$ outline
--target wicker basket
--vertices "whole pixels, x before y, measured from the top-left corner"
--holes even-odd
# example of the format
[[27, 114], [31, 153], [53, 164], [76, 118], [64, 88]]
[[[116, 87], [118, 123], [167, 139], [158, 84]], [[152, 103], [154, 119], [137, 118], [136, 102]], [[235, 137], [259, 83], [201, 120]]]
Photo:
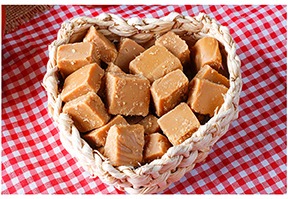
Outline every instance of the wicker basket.
[[[132, 18], [127, 20], [115, 15], [104, 13], [94, 18], [82, 17], [73, 19], [62, 24], [61, 28], [58, 33], [57, 40], [53, 41], [49, 48], [49, 60], [47, 66], [47, 71], [44, 77], [43, 83], [48, 95], [48, 108], [49, 112], [58, 125], [60, 132], [60, 139], [63, 145], [72, 156], [76, 158], [82, 167], [94, 177], [98, 176], [102, 181], [128, 193], [157, 193], [168, 187], [172, 183], [179, 180], [187, 172], [193, 169], [196, 163], [203, 161], [207, 156], [211, 148], [219, 138], [226, 133], [232, 120], [238, 118], [238, 110], [239, 96], [241, 91], [242, 85], [240, 70], [240, 61], [236, 53], [236, 45], [230, 35], [227, 27], [222, 26], [205, 14], [201, 13], [197, 16], [184, 16], [178, 13], [171, 13], [164, 17], [158, 19], [150, 18], [141, 19], [137, 18]], [[63, 44], [76, 42], [83, 38], [88, 28], [93, 25], [111, 41], [118, 41], [122, 37], [128, 37], [139, 43], [145, 43], [169, 31], [173, 31], [179, 35], [186, 38], [190, 38], [195, 41], [200, 38], [207, 36], [216, 38], [223, 46], [227, 54], [227, 64], [230, 77], [230, 87], [227, 93], [224, 97], [225, 101], [218, 113], [211, 118], [205, 125], [201, 125], [199, 129], [189, 138], [181, 144], [170, 148], [162, 157], [140, 167], [136, 168], [124, 166], [114, 167], [110, 164], [109, 160], [101, 155], [97, 150], [93, 150], [80, 136], [79, 132], [68, 115], [61, 112], [62, 110], [62, 103], [58, 89], [58, 75], [56, 59], [56, 53], [57, 47]]]

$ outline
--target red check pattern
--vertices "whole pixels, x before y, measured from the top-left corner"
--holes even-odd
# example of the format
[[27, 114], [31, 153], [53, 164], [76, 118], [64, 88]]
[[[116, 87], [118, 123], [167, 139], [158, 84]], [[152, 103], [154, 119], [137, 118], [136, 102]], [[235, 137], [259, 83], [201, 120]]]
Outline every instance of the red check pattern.
[[84, 171], [63, 147], [60, 141], [57, 128], [47, 113], [47, 97], [41, 83], [46, 70], [46, 64], [48, 60], [48, 45], [55, 39], [61, 23], [70, 18], [81, 15], [96, 16], [103, 12], [116, 14], [126, 18], [131, 17], [161, 17], [173, 11], [188, 15], [195, 15], [201, 12], [207, 13], [223, 25], [228, 26], [232, 36], [237, 44], [237, 51], [242, 63], [243, 90], [241, 94], [239, 118], [231, 124], [229, 131], [216, 143], [207, 159], [203, 164], [199, 164], [179, 181], [174, 183], [161, 193], [168, 194], [265, 194], [269, 193], [278, 194], [287, 194], [287, 169], [286, 106], [287, 102], [286, 89], [287, 53], [287, 7], [280, 5], [241, 5], [193, 6], [189, 5], [178, 6], [71, 6], [56, 6], [19, 27], [16, 31], [6, 35], [2, 38], [2, 154], [1, 163], [2, 169], [1, 194], [68, 194], [93, 194], [97, 193], [110, 194], [124, 194], [120, 191], [103, 183], [99, 178], [91, 178], [88, 173]]

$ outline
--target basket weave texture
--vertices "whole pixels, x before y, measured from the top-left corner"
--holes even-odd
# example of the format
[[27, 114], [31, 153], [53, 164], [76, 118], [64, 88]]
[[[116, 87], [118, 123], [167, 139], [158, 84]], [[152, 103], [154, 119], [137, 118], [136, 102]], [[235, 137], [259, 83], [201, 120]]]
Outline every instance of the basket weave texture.
[[[221, 25], [204, 13], [200, 13], [196, 16], [184, 16], [178, 13], [171, 13], [164, 17], [158, 19], [150, 18], [141, 19], [137, 18], [124, 19], [116, 15], [104, 13], [94, 18], [84, 17], [79, 17], [63, 23], [57, 35], [57, 40], [53, 41], [49, 46], [49, 60], [47, 64], [47, 71], [43, 80], [43, 85], [47, 92], [48, 98], [48, 110], [53, 119], [57, 123], [59, 130], [61, 143], [70, 154], [77, 159], [80, 165], [94, 177], [98, 177], [104, 182], [129, 193], [157, 193], [168, 187], [172, 183], [183, 177], [185, 173], [193, 169], [196, 163], [201, 163], [207, 156], [211, 148], [217, 141], [222, 136], [227, 132], [230, 123], [238, 117], [238, 110], [239, 98], [242, 86], [240, 70], [240, 62], [239, 58], [236, 54], [236, 45], [231, 36], [227, 27]], [[93, 150], [81, 137], [71, 118], [66, 114], [62, 113], [62, 103], [58, 89], [57, 65], [56, 58], [57, 47], [63, 44], [76, 42], [81, 40], [90, 26], [93, 26], [111, 41], [118, 41], [124, 37], [128, 37], [141, 44], [149, 41], [169, 31], [173, 31], [177, 34], [186, 38], [190, 38], [195, 41], [203, 37], [207, 36], [216, 38], [224, 47], [227, 54], [227, 64], [230, 77], [230, 87], [224, 97], [224, 103], [215, 115], [205, 124], [200, 127], [193, 135], [181, 144], [170, 148], [161, 158], [136, 168], [126, 166], [114, 167], [110, 164], [109, 160], [101, 155], [97, 150]]]

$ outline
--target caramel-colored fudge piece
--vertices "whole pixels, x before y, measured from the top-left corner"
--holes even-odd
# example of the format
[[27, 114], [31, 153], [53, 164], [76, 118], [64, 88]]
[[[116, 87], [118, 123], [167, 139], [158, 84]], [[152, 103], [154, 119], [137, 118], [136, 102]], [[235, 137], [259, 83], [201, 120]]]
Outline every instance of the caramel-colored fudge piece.
[[202, 67], [207, 64], [211, 66], [213, 68], [218, 71], [219, 69], [222, 65], [222, 59], [219, 47], [219, 43], [218, 42], [215, 38], [209, 37], [203, 37], [196, 42], [192, 49], [193, 53], [195, 57], [194, 59], [197, 71], [199, 71], [201, 67]]
[[104, 75], [104, 71], [98, 64], [94, 63], [84, 66], [71, 74], [65, 79], [63, 89], [61, 95], [61, 97], [62, 101], [66, 102], [74, 99], [91, 91], [92, 92], [96, 92], [99, 90], [101, 83], [101, 79]]
[[142, 152], [143, 154], [144, 142], [144, 126], [137, 124], [133, 125], [114, 125], [109, 129], [106, 141], [104, 148], [104, 154], [110, 161], [113, 166], [138, 166], [142, 161], [143, 157]]
[[143, 154], [143, 158], [145, 163], [148, 163], [154, 160], [162, 157], [172, 145], [171, 144], [167, 138], [163, 135], [157, 132], [156, 133], [150, 134], [145, 137], [145, 145]]
[[229, 80], [224, 76], [219, 73], [214, 69], [208, 65], [204, 65], [198, 72], [196, 75], [196, 77], [202, 79], [206, 79], [210, 81], [218, 84], [222, 84], [228, 88], [229, 88]]
[[188, 46], [185, 41], [178, 36], [178, 35], [171, 31], [167, 33], [158, 38], [155, 42], [155, 45], [161, 45], [165, 47], [181, 61], [182, 65], [189, 63], [190, 59], [190, 51]]
[[150, 93], [150, 83], [145, 77], [129, 74], [114, 73], [108, 72], [106, 75], [106, 92], [108, 107], [108, 113], [115, 115], [119, 114], [127, 116], [130, 115], [136, 115], [145, 116], [149, 113]]
[[83, 40], [85, 42], [92, 42], [94, 43], [96, 48], [100, 55], [100, 59], [106, 63], [112, 62], [116, 59], [117, 55], [117, 51], [115, 45], [105, 37], [102, 33], [98, 32], [94, 26], [91, 26], [88, 31], [86, 35]]
[[170, 142], [174, 145], [178, 145], [185, 141], [188, 138], [200, 127], [200, 124], [197, 118], [193, 112], [190, 108], [186, 103], [182, 102], [177, 106], [173, 109], [158, 119], [158, 125], [159, 123], [161, 129], [168, 138]]
[[156, 132], [160, 130], [160, 127], [158, 123], [157, 122], [158, 118], [151, 114], [150, 114], [145, 117], [145, 118], [138, 122], [138, 124], [144, 125], [143, 126], [145, 131], [143, 132], [146, 134], [151, 134]]
[[101, 85], [99, 90], [97, 94], [103, 99], [105, 100], [106, 98], [106, 76], [107, 72], [117, 73], [121, 73], [125, 74], [118, 66], [111, 62], [110, 62], [107, 67], [105, 71], [105, 75], [104, 76], [101, 80]]
[[105, 74], [101, 81], [101, 85], [99, 90], [97, 94], [103, 99], [104, 99], [105, 102], [106, 99], [106, 76], [107, 72], [117, 73], [121, 73], [125, 74], [126, 73], [122, 71], [118, 66], [111, 62], [110, 62], [107, 67], [105, 71]]
[[224, 98], [223, 95], [227, 92], [228, 88], [223, 85], [217, 84], [209, 81], [205, 79], [200, 79], [195, 77], [191, 82], [191, 86], [189, 96], [187, 102], [187, 103], [191, 108], [192, 110], [196, 112], [204, 115], [208, 113], [211, 118], [214, 114], [214, 112], [218, 106], [219, 109], [224, 102]]
[[127, 38], [125, 38], [121, 40], [119, 46], [118, 55], [114, 63], [120, 67], [124, 72], [129, 73], [129, 64], [136, 56], [141, 55], [139, 54], [145, 51], [145, 50], [143, 47], [131, 39]]
[[69, 114], [72, 118], [77, 129], [81, 132], [86, 132], [104, 125], [105, 124], [109, 121], [110, 117], [105, 108], [103, 103], [98, 95], [94, 92], [90, 92], [77, 98], [66, 103], [63, 108], [63, 112]]
[[88, 43], [80, 42], [82, 43], [65, 44], [58, 47], [57, 52], [57, 65], [63, 77], [67, 77], [70, 74], [82, 67], [91, 63], [97, 62], [95, 63], [100, 64], [100, 60], [95, 47], [93, 43], [87, 42]]
[[136, 74], [141, 74], [147, 78], [151, 82], [152, 82], [157, 79], [162, 77], [168, 73], [174, 70], [178, 69], [183, 70], [180, 60], [176, 57], [164, 47], [162, 46], [158, 46], [154, 45], [142, 53], [133, 60], [130, 62], [129, 67], [131, 73]]
[[172, 109], [182, 101], [185, 100], [188, 93], [188, 90], [189, 80], [181, 70], [177, 69], [165, 75], [165, 76], [154, 81], [150, 89], [152, 95], [157, 116], [161, 116], [166, 113]]
[[99, 147], [104, 146], [106, 141], [107, 133], [109, 131], [110, 127], [116, 124], [119, 124], [128, 125], [128, 123], [121, 115], [117, 115], [110, 121], [105, 125], [92, 131], [87, 134], [83, 135], [83, 137], [89, 144], [92, 148], [96, 148]]

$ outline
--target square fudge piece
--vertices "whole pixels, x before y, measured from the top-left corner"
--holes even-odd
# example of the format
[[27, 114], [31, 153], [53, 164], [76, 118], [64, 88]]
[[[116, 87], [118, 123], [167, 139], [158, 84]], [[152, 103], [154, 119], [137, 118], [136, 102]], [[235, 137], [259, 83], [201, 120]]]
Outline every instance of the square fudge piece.
[[100, 65], [100, 61], [99, 56], [93, 43], [87, 42], [88, 43], [80, 42], [82, 43], [65, 44], [58, 47], [57, 52], [57, 65], [63, 77], [66, 77], [75, 71], [84, 66], [95, 62]]
[[144, 126], [137, 124], [133, 125], [114, 125], [109, 129], [104, 148], [104, 154], [110, 161], [113, 166], [139, 166], [143, 158], [143, 154], [142, 156], [145, 141], [144, 140]]
[[161, 45], [165, 47], [181, 61], [182, 65], [184, 65], [190, 62], [190, 51], [188, 46], [185, 41], [178, 36], [178, 35], [171, 31], [167, 33], [158, 38], [155, 42], [155, 45]]
[[143, 132], [146, 134], [151, 134], [156, 132], [160, 130], [160, 127], [158, 123], [157, 122], [158, 118], [151, 114], [150, 114], [145, 117], [145, 118], [138, 122], [138, 124], [144, 125], [143, 126], [145, 131]]
[[170, 142], [174, 145], [178, 145], [185, 141], [188, 138], [200, 127], [200, 124], [197, 118], [193, 112], [190, 108], [186, 103], [182, 102], [177, 106], [173, 109], [158, 119], [158, 125], [159, 123], [161, 129], [168, 138]]
[[114, 62], [117, 56], [117, 52], [118, 53], [114, 44], [105, 37], [102, 33], [98, 32], [94, 26], [91, 26], [88, 31], [86, 35], [83, 40], [85, 42], [93, 42], [95, 45], [95, 47], [99, 53], [100, 57], [101, 60], [108, 64], [110, 62]]
[[101, 80], [101, 85], [99, 90], [97, 94], [102, 98], [105, 103], [106, 97], [106, 77], [107, 72], [118, 73], [127, 74], [121, 70], [118, 66], [111, 62], [107, 65], [107, 68], [106, 68], [104, 77]]
[[62, 101], [66, 102], [74, 99], [91, 91], [92, 92], [97, 92], [99, 89], [101, 84], [101, 80], [104, 75], [104, 71], [98, 64], [95, 63], [84, 66], [71, 74], [65, 79], [63, 89], [61, 95], [61, 97]]
[[176, 57], [164, 47], [162, 46], [157, 46], [155, 45], [146, 50], [129, 63], [129, 68], [131, 73], [136, 74], [141, 74], [147, 78], [150, 82], [152, 82], [157, 79], [162, 77], [168, 73], [174, 70], [178, 69], [183, 70], [180, 60]]
[[192, 48], [193, 55], [196, 57], [194, 59], [197, 71], [199, 71], [201, 67], [202, 67], [207, 64], [211, 66], [213, 68], [218, 71], [222, 65], [222, 58], [220, 50], [218, 41], [214, 38], [210, 37], [204, 37], [200, 39], [199, 39]]
[[209, 114], [210, 117], [212, 117], [218, 106], [219, 109], [224, 102], [224, 96], [223, 96], [228, 90], [228, 88], [223, 85], [217, 84], [209, 81], [205, 79], [200, 79], [196, 77], [191, 81], [191, 83], [190, 87], [191, 87], [187, 103], [191, 108], [192, 110], [196, 112], [204, 115]]
[[106, 110], [104, 105], [99, 96], [94, 92], [90, 92], [66, 103], [63, 108], [63, 112], [69, 114], [72, 118], [77, 129], [81, 132], [86, 132], [94, 129], [104, 125], [105, 124], [109, 121], [110, 117]]
[[182, 101], [187, 100], [186, 95], [188, 94], [188, 90], [189, 80], [181, 70], [177, 69], [177, 70], [171, 72], [165, 75], [165, 76], [154, 81], [150, 89], [154, 103], [154, 104], [156, 111], [157, 116], [161, 116], [166, 113], [172, 109]]
[[155, 132], [157, 133], [150, 134], [145, 137], [145, 145], [143, 155], [144, 162], [148, 163], [154, 160], [162, 157], [172, 145], [171, 144], [167, 138], [163, 135], [159, 134], [161, 133]]
[[196, 75], [196, 77], [202, 79], [206, 79], [212, 82], [219, 84], [221, 84], [227, 87], [228, 89], [230, 84], [228, 79], [224, 76], [219, 73], [214, 69], [208, 65], [204, 65], [198, 72]]
[[136, 56], [141, 55], [139, 54], [145, 51], [145, 49], [144, 48], [133, 40], [128, 38], [125, 38], [121, 40], [119, 46], [118, 55], [114, 63], [120, 67], [125, 73], [129, 73], [129, 64]]
[[145, 77], [128, 74], [114, 73], [108, 72], [106, 75], [106, 92], [108, 107], [108, 113], [115, 115], [119, 114], [127, 116], [130, 115], [136, 115], [145, 116], [149, 113], [150, 93], [150, 83]]
[[121, 115], [117, 115], [110, 121], [105, 125], [90, 132], [89, 133], [82, 136], [88, 143], [92, 148], [95, 148], [104, 146], [106, 141], [107, 134], [111, 126], [118, 124], [128, 125], [128, 123]]

